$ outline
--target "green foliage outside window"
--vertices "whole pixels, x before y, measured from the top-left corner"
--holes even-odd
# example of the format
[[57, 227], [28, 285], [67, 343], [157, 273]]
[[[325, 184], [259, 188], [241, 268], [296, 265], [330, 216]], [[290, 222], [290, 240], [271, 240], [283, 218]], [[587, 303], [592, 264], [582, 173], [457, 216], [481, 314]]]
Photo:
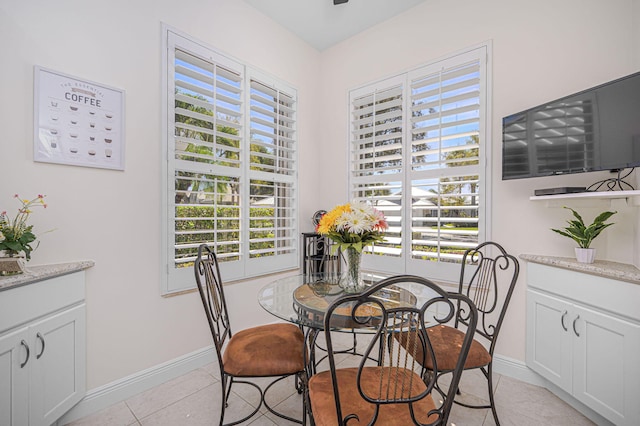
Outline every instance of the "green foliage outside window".
[[[196, 255], [198, 245], [204, 243], [211, 243], [215, 246], [216, 252], [221, 262], [239, 260], [240, 246], [240, 227], [239, 212], [238, 207], [212, 206], [176, 205], [176, 225], [175, 245], [185, 247], [176, 249], [176, 259], [190, 258]], [[250, 228], [264, 229], [251, 234], [251, 239], [260, 239], [265, 241], [256, 241], [251, 243], [250, 250], [274, 249], [274, 208], [266, 207], [264, 208], [252, 208], [250, 214], [254, 219], [250, 219]], [[177, 268], [193, 267], [193, 262], [189, 261], [175, 264]], [[268, 252], [261, 254], [257, 254], [251, 257], [257, 257], [274, 254]]]

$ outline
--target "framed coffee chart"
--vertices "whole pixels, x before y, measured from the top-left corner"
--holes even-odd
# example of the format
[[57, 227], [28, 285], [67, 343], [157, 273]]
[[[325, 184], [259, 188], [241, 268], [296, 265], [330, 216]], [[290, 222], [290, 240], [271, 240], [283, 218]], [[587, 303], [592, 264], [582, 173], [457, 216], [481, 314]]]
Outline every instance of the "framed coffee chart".
[[97, 83], [88, 81], [36, 66], [34, 84], [34, 161], [120, 170], [124, 170], [124, 148], [125, 144], [124, 123], [124, 91]]

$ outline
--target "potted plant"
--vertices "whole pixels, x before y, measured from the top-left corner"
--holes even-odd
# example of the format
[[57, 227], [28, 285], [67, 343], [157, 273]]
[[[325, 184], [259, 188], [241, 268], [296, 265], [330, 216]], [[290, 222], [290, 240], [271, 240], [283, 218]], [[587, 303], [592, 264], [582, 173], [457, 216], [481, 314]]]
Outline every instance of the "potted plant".
[[18, 212], [14, 218], [10, 218], [6, 211], [0, 212], [0, 275], [10, 275], [22, 273], [24, 270], [22, 257], [26, 257], [27, 262], [31, 257], [31, 252], [36, 248], [31, 245], [36, 240], [36, 236], [33, 232], [33, 225], [28, 225], [27, 222], [33, 207], [39, 206], [46, 208], [43, 195], [39, 195], [32, 200], [22, 199], [17, 194], [13, 197], [18, 199], [22, 205]]
[[589, 247], [591, 242], [605, 229], [614, 223], [605, 223], [611, 216], [617, 213], [616, 211], [606, 211], [601, 213], [594, 219], [593, 223], [587, 226], [578, 212], [568, 207], [563, 208], [571, 210], [575, 219], [567, 221], [570, 225], [562, 229], [553, 229], [551, 230], [563, 236], [570, 238], [576, 242], [579, 246], [575, 249], [577, 262], [586, 263], [593, 263], [595, 256], [595, 249]]

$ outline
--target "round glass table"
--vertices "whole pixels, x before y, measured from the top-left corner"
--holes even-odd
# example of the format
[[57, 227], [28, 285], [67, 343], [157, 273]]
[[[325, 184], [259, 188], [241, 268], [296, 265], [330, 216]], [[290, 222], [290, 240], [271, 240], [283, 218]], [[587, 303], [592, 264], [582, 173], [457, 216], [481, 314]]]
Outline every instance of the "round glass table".
[[[322, 330], [324, 326], [324, 314], [329, 305], [346, 293], [339, 285], [339, 276], [335, 275], [315, 274], [302, 274], [277, 279], [263, 287], [258, 294], [259, 303], [266, 311], [279, 318], [302, 326]], [[393, 287], [382, 290], [375, 295], [387, 306], [418, 306], [437, 295], [425, 286], [410, 283], [400, 283]], [[362, 333], [373, 332], [368, 328], [362, 328], [348, 319], [346, 314], [344, 322], [332, 322], [332, 330]], [[386, 277], [381, 275], [366, 273], [361, 275], [366, 285], [371, 285]]]
[[[309, 356], [309, 375], [314, 374], [317, 365], [323, 358], [316, 360], [316, 348], [325, 351], [322, 347], [318, 346], [316, 340], [320, 332], [324, 331], [324, 315], [328, 307], [337, 299], [346, 294], [339, 284], [339, 276], [326, 274], [301, 274], [276, 279], [262, 288], [258, 293], [258, 299], [260, 304], [266, 311], [283, 320], [300, 325], [305, 332], [305, 339], [308, 343], [304, 350], [310, 349]], [[420, 306], [428, 300], [438, 296], [434, 291], [425, 286], [413, 283], [404, 283], [400, 282], [393, 287], [383, 289], [373, 295], [378, 298], [388, 307], [396, 307], [405, 306], [409, 307]], [[353, 320], [350, 314], [351, 309], [345, 305], [344, 310], [344, 315], [339, 315], [340, 306], [332, 315], [331, 331], [353, 333], [353, 346], [341, 352], [356, 354], [357, 340], [355, 335], [365, 333], [375, 333], [375, 328], [361, 326]], [[365, 285], [369, 286], [387, 277], [365, 272], [362, 276]], [[364, 316], [375, 316], [375, 312], [363, 312]], [[358, 309], [367, 309], [367, 305]]]

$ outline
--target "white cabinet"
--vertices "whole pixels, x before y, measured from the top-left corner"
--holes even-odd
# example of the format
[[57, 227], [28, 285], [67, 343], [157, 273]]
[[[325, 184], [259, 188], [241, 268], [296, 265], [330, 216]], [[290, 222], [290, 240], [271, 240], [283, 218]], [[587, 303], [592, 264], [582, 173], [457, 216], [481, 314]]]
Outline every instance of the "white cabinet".
[[0, 426], [16, 425], [51, 425], [82, 398], [85, 394], [86, 360], [85, 350], [86, 344], [86, 321], [84, 297], [84, 271], [5, 290], [0, 292]]
[[4, 426], [11, 425], [24, 425], [28, 424], [28, 390], [29, 380], [28, 369], [20, 367], [26, 359], [26, 349], [28, 337], [28, 330], [24, 328], [8, 334], [0, 338], [0, 425]]
[[530, 263], [528, 269], [527, 312], [527, 337], [526, 360], [529, 367], [616, 425], [637, 425], [640, 417], [640, 364], [637, 359], [640, 352], [640, 315], [638, 308], [640, 301], [640, 285], [599, 277], [578, 272]]
[[527, 293], [527, 346], [526, 361], [528, 366], [538, 373], [563, 389], [569, 389], [570, 394], [572, 387], [572, 362], [573, 342], [571, 333], [567, 327], [567, 316], [572, 305], [563, 300], [545, 295], [529, 289]]

